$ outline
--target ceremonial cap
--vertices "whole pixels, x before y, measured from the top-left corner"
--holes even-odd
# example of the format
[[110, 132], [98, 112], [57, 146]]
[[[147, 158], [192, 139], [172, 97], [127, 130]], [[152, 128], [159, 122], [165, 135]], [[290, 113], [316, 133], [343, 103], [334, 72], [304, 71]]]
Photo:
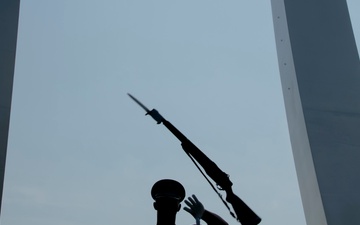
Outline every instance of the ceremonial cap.
[[167, 197], [168, 198], [172, 198], [178, 200], [180, 203], [185, 197], [185, 190], [183, 186], [178, 182], [174, 180], [168, 179], [164, 179], [156, 182], [153, 186], [151, 190], [151, 195], [154, 200], [156, 200], [159, 198], [163, 198]]

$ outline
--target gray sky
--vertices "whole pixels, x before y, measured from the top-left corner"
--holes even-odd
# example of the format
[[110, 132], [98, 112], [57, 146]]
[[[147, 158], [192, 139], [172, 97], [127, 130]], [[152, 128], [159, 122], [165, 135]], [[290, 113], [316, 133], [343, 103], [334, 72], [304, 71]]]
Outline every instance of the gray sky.
[[[304, 225], [305, 223], [290, 144], [283, 102], [274, 37], [270, 1], [166, 1], [162, 0], [102, 1], [66, 0], [60, 1], [22, 0], [21, 5], [9, 144], [1, 220], [3, 225], [43, 225], [156, 224], [156, 212], [152, 207], [150, 189], [156, 181], [166, 178], [175, 179], [184, 185], [187, 195], [196, 194], [206, 208], [220, 215], [231, 224], [236, 224], [216, 195], [181, 149], [179, 141], [168, 132], [164, 126], [157, 124], [125, 94], [131, 93], [150, 108], [155, 108], [186, 135], [223, 170], [229, 174], [235, 191], [263, 220], [262, 225]], [[360, 39], [359, 21], [360, 1], [350, 0], [349, 4], [355, 34], [358, 44]], [[193, 217], [181, 209], [177, 216], [177, 225], [189, 225], [194, 223]]]

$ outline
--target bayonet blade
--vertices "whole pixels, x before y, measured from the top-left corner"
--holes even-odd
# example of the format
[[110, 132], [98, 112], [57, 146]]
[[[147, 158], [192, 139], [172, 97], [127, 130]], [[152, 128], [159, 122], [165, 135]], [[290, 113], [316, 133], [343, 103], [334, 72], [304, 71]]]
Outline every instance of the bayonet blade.
[[146, 115], [150, 115], [159, 125], [163, 120], [164, 122], [164, 119], [159, 113], [156, 109], [149, 110], [146, 106], [144, 106], [141, 102], [131, 95], [132, 94], [127, 93], [129, 96], [131, 98], [138, 104], [146, 111]]
[[138, 100], [133, 96], [131, 94], [127, 93], [130, 98], [132, 99], [139, 105], [148, 113], [150, 112], [150, 110]]

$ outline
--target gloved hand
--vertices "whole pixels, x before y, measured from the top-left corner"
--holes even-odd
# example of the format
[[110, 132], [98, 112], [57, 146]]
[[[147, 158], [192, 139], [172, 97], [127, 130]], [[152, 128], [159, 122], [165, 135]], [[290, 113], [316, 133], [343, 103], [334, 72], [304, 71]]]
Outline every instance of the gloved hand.
[[189, 207], [184, 207], [184, 210], [188, 212], [195, 218], [196, 222], [197, 225], [200, 225], [200, 220], [205, 210], [205, 209], [201, 202], [197, 199], [195, 195], [192, 195], [192, 197], [188, 197], [188, 200], [183, 201], [185, 202], [185, 204]]

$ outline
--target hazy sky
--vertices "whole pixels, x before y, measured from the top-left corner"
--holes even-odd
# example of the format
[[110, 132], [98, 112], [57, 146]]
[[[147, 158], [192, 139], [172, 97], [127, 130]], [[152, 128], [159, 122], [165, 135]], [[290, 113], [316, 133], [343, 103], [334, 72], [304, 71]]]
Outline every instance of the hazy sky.
[[[196, 194], [206, 208], [220, 215], [231, 224], [238, 224], [229, 214], [219, 199], [182, 150], [179, 141], [169, 133], [163, 125], [158, 125], [125, 94], [129, 92], [150, 108], [155, 108], [199, 147], [224, 171], [230, 174], [234, 190], [263, 220], [262, 225], [304, 225], [305, 223], [288, 133], [277, 61], [270, 1], [223, 1], [107, 0], [103, 1], [67, 0], [58, 1], [40, 0], [22, 0], [21, 5], [9, 144], [1, 220], [4, 225], [82, 225], [156, 224], [156, 216], [150, 191], [155, 182], [163, 178], [175, 179], [184, 185], [187, 195]], [[350, 0], [349, 4], [356, 38], [359, 44], [360, 34], [359, 0]], [[177, 225], [189, 225], [194, 223], [193, 217], [181, 209], [177, 216]]]

